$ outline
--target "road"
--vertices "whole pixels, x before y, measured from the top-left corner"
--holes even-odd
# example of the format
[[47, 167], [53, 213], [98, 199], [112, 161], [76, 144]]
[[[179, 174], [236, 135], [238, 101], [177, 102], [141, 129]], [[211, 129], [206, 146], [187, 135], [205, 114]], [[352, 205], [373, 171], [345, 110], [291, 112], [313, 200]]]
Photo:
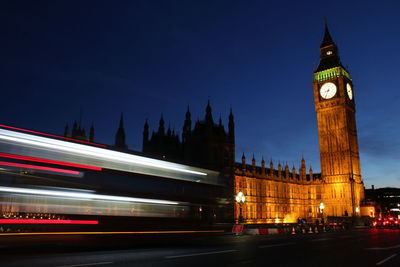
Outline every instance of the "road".
[[378, 229], [357, 229], [348, 231], [313, 234], [281, 235], [255, 236], [234, 236], [230, 234], [189, 234], [169, 235], [165, 234], [153, 235], [89, 235], [29, 236], [0, 236], [0, 266], [50, 266], [67, 267], [90, 266], [200, 266], [311, 266], [400, 266], [400, 230]]

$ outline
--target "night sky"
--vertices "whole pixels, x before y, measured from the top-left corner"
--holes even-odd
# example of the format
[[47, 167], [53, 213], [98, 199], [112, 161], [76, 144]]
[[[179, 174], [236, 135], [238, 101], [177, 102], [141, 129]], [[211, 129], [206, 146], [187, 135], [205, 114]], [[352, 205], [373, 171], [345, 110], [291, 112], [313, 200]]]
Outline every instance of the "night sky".
[[349, 71], [354, 83], [357, 122], [363, 179], [367, 188], [373, 184], [377, 187], [400, 185], [400, 89], [398, 80], [400, 76], [400, 38], [399, 1], [157, 1], [144, 0], [140, 1], [2, 1], [0, 5], [1, 122], [9, 125], [58, 134], [62, 134], [67, 121], [71, 127], [74, 120], [79, 121], [82, 110], [82, 124], [88, 130], [93, 122], [96, 132], [95, 141], [113, 145], [121, 111], [124, 115], [128, 147], [135, 150], [141, 150], [143, 124], [148, 118], [151, 130], [158, 129], [158, 121], [162, 112], [167, 125], [181, 133], [186, 109], [190, 106], [193, 121], [204, 118], [207, 100], [210, 99], [215, 121], [221, 116], [226, 127], [230, 107], [235, 115], [236, 133], [236, 156], [239, 161], [244, 151], [249, 163], [254, 152], [258, 166], [262, 157], [298, 167], [302, 155], [316, 172], [320, 170], [316, 115], [313, 102], [312, 74], [319, 61], [319, 47], [323, 36], [324, 16], [327, 16], [331, 35], [338, 46], [342, 61]]

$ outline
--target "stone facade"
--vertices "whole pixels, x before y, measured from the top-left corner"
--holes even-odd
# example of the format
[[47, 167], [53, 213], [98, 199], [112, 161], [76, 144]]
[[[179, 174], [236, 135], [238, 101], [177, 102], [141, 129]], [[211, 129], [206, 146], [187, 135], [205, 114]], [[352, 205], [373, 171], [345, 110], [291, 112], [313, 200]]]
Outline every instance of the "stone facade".
[[[244, 156], [242, 158], [242, 164], [236, 163], [234, 172], [235, 182], [235, 192], [243, 192], [246, 198], [243, 208], [243, 218], [246, 223], [285, 223], [296, 222], [298, 218], [317, 219], [320, 215], [319, 207], [321, 199], [322, 187], [322, 182], [320, 174], [313, 174], [311, 167], [307, 175], [305, 160], [301, 159], [301, 164], [298, 174], [293, 166], [290, 171], [287, 163], [283, 169], [279, 162], [276, 170], [271, 160], [269, 164], [269, 168], [265, 168], [265, 162], [263, 159], [260, 167], [256, 166], [254, 157], [251, 165], [246, 164], [246, 160]], [[235, 210], [236, 220], [239, 215], [239, 205], [236, 204]]]

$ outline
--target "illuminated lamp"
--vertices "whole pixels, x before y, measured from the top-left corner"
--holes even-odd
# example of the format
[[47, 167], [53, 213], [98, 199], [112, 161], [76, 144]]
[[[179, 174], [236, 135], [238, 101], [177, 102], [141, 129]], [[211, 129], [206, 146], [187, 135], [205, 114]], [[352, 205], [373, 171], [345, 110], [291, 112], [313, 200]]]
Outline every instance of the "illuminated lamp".
[[242, 205], [244, 204], [245, 200], [246, 199], [244, 194], [240, 190], [240, 193], [239, 191], [235, 198], [236, 201], [239, 205], [240, 210], [239, 214], [238, 223], [243, 223], [244, 221], [244, 219], [242, 213]]

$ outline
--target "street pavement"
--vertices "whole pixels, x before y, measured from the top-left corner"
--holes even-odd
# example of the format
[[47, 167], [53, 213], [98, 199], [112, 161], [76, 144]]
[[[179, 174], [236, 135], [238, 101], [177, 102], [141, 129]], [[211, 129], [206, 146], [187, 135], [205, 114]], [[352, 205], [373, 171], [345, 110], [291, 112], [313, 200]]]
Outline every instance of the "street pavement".
[[347, 266], [400, 266], [400, 230], [378, 229], [355, 229], [350, 231], [291, 235], [291, 234], [259, 236], [235, 236], [227, 233], [197, 234], [120, 235], [92, 235], [26, 236], [0, 236], [0, 266], [45, 266], [67, 267], [90, 266], [198, 266], [206, 267], [213, 266]]

